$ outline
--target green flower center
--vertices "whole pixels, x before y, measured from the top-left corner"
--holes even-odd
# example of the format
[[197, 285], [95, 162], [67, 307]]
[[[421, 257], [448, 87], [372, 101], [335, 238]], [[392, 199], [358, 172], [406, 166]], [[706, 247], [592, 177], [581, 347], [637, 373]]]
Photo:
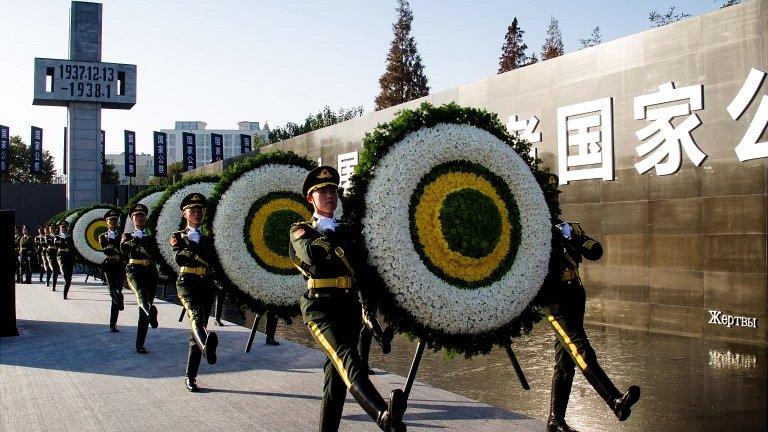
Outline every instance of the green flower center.
[[275, 253], [282, 256], [288, 256], [288, 238], [287, 234], [290, 228], [293, 224], [304, 220], [300, 214], [290, 210], [282, 210], [271, 213], [266, 219], [263, 230], [264, 234], [264, 240], [268, 248]]
[[502, 225], [501, 216], [496, 206], [491, 199], [475, 189], [465, 188], [447, 195], [445, 200], [440, 210], [440, 219], [443, 236], [452, 250], [462, 255], [474, 258], [480, 258], [491, 253], [498, 243]]

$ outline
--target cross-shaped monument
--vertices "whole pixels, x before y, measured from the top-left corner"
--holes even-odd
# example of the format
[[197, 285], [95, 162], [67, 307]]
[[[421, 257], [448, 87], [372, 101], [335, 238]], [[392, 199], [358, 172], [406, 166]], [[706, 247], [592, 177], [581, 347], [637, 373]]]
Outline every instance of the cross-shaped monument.
[[66, 164], [68, 168], [67, 191], [67, 208], [71, 209], [101, 203], [101, 157], [100, 146], [101, 108], [130, 109], [136, 102], [136, 65], [101, 62], [102, 32], [102, 4], [77, 1], [72, 1], [70, 15], [70, 29], [69, 60], [35, 58], [34, 105], [68, 106]]

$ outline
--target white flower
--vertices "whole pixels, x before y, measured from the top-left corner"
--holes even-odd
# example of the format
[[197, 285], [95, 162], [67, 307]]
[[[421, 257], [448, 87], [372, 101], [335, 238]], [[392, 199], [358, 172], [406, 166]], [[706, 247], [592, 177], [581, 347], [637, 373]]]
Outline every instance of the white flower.
[[72, 215], [66, 217], [72, 228], [71, 233], [74, 245], [80, 255], [91, 264], [100, 265], [105, 257], [104, 253], [91, 247], [88, 242], [86, 236], [86, 232], [89, 225], [95, 220], [101, 220], [110, 207], [105, 206], [103, 207], [97, 207], [83, 213], [75, 216], [71, 222]]
[[[146, 215], [147, 219], [149, 218], [154, 210], [154, 206], [157, 202], [162, 196], [165, 191], [161, 190], [150, 194], [138, 201], [138, 203], [145, 205], [150, 212]], [[129, 233], [134, 232], [135, 228], [129, 214], [125, 222], [123, 229], [123, 233]]]
[[156, 203], [150, 212], [158, 211], [157, 224], [154, 231], [155, 239], [162, 258], [177, 274], [180, 267], [176, 264], [173, 252], [167, 241], [173, 233], [179, 230], [182, 220], [182, 213], [180, 209], [180, 205], [183, 199], [189, 194], [197, 192], [203, 194], [206, 198], [210, 197], [213, 188], [216, 183], [208, 180], [189, 184], [176, 191], [162, 204]]
[[[498, 329], [514, 320], [527, 306], [538, 291], [547, 273], [551, 245], [550, 214], [542, 192], [529, 167], [509, 145], [485, 130], [462, 124], [439, 124], [431, 128], [424, 128], [409, 134], [390, 148], [377, 165], [365, 197], [366, 207], [363, 236], [369, 255], [369, 263], [376, 268], [399, 307], [409, 312], [421, 325], [451, 334], [480, 334]], [[410, 236], [409, 206], [412, 194], [424, 175], [437, 165], [462, 159], [484, 166], [502, 179], [508, 185], [520, 212], [521, 238], [517, 253], [510, 269], [497, 281], [488, 286], [472, 289], [458, 288], [443, 280], [428, 269], [415, 249]]]

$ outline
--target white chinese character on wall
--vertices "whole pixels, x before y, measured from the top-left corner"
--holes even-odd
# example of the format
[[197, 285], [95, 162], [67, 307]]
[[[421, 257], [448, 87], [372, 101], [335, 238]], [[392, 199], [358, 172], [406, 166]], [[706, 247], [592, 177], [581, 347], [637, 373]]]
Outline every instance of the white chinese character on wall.
[[345, 189], [345, 195], [349, 184], [349, 179], [354, 172], [354, 168], [358, 163], [358, 151], [346, 153], [337, 155], [337, 165], [340, 176], [340, 187]]
[[[738, 159], [743, 161], [765, 157], [768, 157], [768, 141], [758, 142], [761, 135], [768, 125], [768, 95], [763, 95], [756, 112], [745, 134], [740, 142], [735, 149]], [[727, 107], [727, 111], [734, 120], [738, 120], [755, 97], [760, 87], [766, 76], [766, 73], [758, 69], [752, 68], [747, 78], [736, 96]]]
[[[517, 136], [522, 139], [526, 140], [532, 144], [542, 142], [542, 136], [541, 132], [534, 132], [539, 123], [539, 119], [533, 115], [527, 120], [519, 120], [517, 115], [512, 115], [508, 117], [507, 128], [510, 133]], [[537, 151], [536, 147], [532, 145], [529, 155], [535, 159], [537, 156]]]
[[614, 180], [613, 153], [613, 125], [612, 98], [608, 97], [591, 101], [558, 108], [557, 113], [558, 135], [558, 172], [560, 184], [566, 184], [571, 181], [591, 179]]
[[[678, 171], [682, 163], [681, 146], [689, 159], [698, 167], [707, 156], [694, 142], [691, 132], [702, 123], [699, 117], [691, 111], [703, 110], [703, 85], [694, 85], [676, 89], [672, 81], [659, 85], [658, 92], [634, 98], [634, 116], [636, 120], [648, 119], [652, 123], [635, 132], [638, 139], [645, 142], [635, 147], [637, 154], [643, 159], [634, 166], [640, 175], [654, 168], [658, 176], [672, 174]], [[682, 116], [689, 116], [675, 127], [672, 120]]]

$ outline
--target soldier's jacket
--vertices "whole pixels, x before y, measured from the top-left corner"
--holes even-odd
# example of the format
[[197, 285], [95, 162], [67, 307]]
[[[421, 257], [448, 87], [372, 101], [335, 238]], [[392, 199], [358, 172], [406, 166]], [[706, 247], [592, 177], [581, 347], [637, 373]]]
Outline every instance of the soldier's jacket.
[[27, 235], [22, 235], [19, 239], [19, 252], [22, 257], [29, 257], [33, 255], [34, 249], [34, 240], [31, 236]]
[[127, 261], [126, 271], [129, 273], [140, 272], [148, 272], [156, 273], [155, 262], [158, 254], [157, 245], [154, 239], [151, 235], [145, 234], [140, 238], [136, 237], [129, 233], [123, 234], [124, 239], [120, 243], [119, 250]]
[[116, 233], [114, 239], [110, 239], [107, 232], [100, 234], [98, 240], [100, 245], [105, 256], [105, 261], [119, 262], [122, 261], [122, 255], [120, 249], [120, 241], [119, 243], [120, 236]]
[[[314, 217], [311, 221], [294, 224], [290, 229], [289, 255], [293, 264], [300, 268], [305, 280], [310, 278], [317, 279], [334, 278], [346, 276], [351, 277], [350, 271], [343, 262], [334, 252], [335, 247], [341, 247], [345, 252], [345, 256], [355, 270], [361, 268], [355, 256], [350, 255], [354, 245], [360, 238], [360, 234], [352, 229], [349, 225], [338, 223], [335, 231], [319, 232], [316, 228], [316, 221]], [[358, 290], [357, 294], [349, 296], [345, 300], [341, 298], [327, 298], [313, 299], [305, 294], [300, 302], [305, 321], [316, 320], [335, 313], [352, 313], [359, 314], [361, 310], [360, 305], [366, 306], [365, 299], [359, 291], [366, 283], [360, 283], [364, 275], [358, 272], [354, 275], [356, 282], [354, 288]]]
[[545, 281], [544, 288], [550, 310], [565, 310], [584, 311], [586, 300], [586, 293], [579, 275], [579, 266], [584, 258], [594, 261], [599, 259], [603, 253], [601, 244], [584, 233], [578, 223], [571, 223], [574, 228], [574, 235], [569, 239], [565, 238], [559, 231], [555, 232], [553, 237], [553, 250], [551, 267], [554, 273]]
[[44, 248], [47, 255], [55, 257], [56, 253], [55, 235], [51, 234], [46, 234], [44, 238]]
[[60, 234], [54, 237], [54, 244], [57, 250], [56, 253], [57, 257], [69, 260], [74, 260], [75, 247], [73, 241], [72, 236], [68, 233], [63, 239]]
[[169, 242], [173, 251], [176, 264], [181, 267], [177, 279], [177, 289], [180, 296], [195, 295], [199, 290], [203, 290], [209, 296], [216, 288], [213, 282], [213, 276], [210, 264], [213, 258], [214, 249], [211, 238], [201, 233], [199, 242], [195, 242], [189, 239], [188, 230], [174, 232], [169, 238]]
[[45, 249], [44, 241], [46, 236], [38, 234], [34, 239], [35, 251], [39, 254], [41, 254]]

